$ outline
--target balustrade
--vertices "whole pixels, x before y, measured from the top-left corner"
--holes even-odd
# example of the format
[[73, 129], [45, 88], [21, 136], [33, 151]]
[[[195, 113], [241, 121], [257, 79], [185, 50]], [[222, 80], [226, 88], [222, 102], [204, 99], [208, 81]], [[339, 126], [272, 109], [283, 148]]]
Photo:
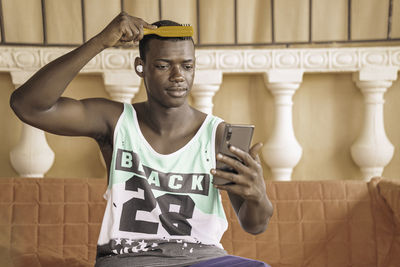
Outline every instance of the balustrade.
[[[196, 74], [192, 91], [193, 105], [204, 112], [212, 114], [213, 104], [213, 97], [220, 87], [224, 73], [264, 73], [266, 85], [274, 97], [275, 113], [275, 122], [271, 136], [265, 137], [267, 141], [262, 151], [263, 158], [271, 170], [275, 180], [290, 180], [292, 171], [302, 157], [302, 149], [295, 137], [292, 122], [292, 98], [302, 81], [303, 73], [337, 73], [345, 72], [354, 73], [354, 80], [364, 96], [365, 104], [365, 112], [364, 125], [358, 138], [351, 148], [352, 157], [361, 170], [365, 179], [375, 175], [381, 175], [384, 167], [388, 164], [393, 156], [393, 147], [385, 133], [383, 119], [383, 96], [386, 91], [397, 78], [397, 72], [400, 67], [400, 47], [375, 47], [352, 48], [287, 49], [220, 49], [214, 50], [200, 49], [196, 50]], [[139, 90], [141, 79], [135, 74], [133, 61], [139, 52], [133, 50], [107, 49], [91, 60], [81, 72], [101, 74], [107, 91], [113, 100], [130, 103]], [[42, 177], [53, 164], [54, 155], [47, 143], [44, 132], [23, 124], [21, 138], [18, 144], [10, 153], [11, 164], [21, 176]], [[10, 47], [2, 46], [0, 50], [0, 71], [10, 72], [15, 87], [19, 86], [34, 72], [58, 56], [66, 53], [71, 49], [28, 47]]]

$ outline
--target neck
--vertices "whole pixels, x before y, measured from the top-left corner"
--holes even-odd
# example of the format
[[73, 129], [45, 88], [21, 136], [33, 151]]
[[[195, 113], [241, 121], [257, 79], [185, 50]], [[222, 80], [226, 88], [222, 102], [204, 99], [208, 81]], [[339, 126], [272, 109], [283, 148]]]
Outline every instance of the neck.
[[144, 103], [145, 116], [149, 127], [153, 128], [153, 131], [161, 135], [168, 133], [172, 133], [178, 129], [182, 127], [183, 123], [190, 121], [193, 115], [193, 110], [186, 101], [184, 105], [178, 107], [172, 108], [167, 108], [148, 101]]

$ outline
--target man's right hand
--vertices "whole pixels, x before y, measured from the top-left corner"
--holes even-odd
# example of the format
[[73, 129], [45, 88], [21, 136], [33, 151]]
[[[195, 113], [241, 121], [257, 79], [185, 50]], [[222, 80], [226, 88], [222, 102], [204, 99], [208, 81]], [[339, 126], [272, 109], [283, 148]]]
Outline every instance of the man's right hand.
[[96, 36], [100, 41], [104, 48], [113, 47], [132, 45], [134, 43], [138, 42], [144, 37], [143, 28], [154, 29], [158, 27], [145, 22], [143, 19], [131, 16], [124, 12], [122, 12], [117, 16]]
[[40, 129], [60, 135], [87, 136], [100, 140], [112, 140], [112, 132], [123, 108], [122, 104], [106, 99], [74, 99], [62, 96], [67, 86], [85, 65], [94, 57], [104, 49], [108, 47], [131, 44], [143, 38], [143, 28], [155, 29], [157, 27], [147, 23], [140, 18], [132, 17], [125, 13], [121, 13], [112, 20], [100, 33], [77, 48], [47, 64], [36, 73], [13, 93], [10, 100], [10, 104], [16, 115], [24, 122]]

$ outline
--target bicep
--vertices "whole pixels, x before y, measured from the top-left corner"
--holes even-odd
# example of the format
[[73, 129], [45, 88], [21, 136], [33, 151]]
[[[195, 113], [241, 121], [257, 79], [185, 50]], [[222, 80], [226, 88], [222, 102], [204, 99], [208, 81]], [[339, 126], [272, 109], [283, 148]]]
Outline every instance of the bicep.
[[96, 138], [108, 134], [112, 127], [113, 118], [118, 115], [118, 109], [122, 104], [105, 99], [95, 98], [79, 100], [63, 97], [61, 97], [54, 106], [47, 110], [39, 111], [35, 112], [29, 116], [26, 120], [27, 123], [33, 126], [52, 133], [60, 135], [77, 136], [87, 136]]

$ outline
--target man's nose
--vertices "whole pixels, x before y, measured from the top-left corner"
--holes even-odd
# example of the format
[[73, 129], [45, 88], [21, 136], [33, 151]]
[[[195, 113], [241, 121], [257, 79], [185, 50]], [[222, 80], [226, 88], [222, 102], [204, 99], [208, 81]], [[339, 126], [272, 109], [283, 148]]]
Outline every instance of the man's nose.
[[181, 68], [178, 66], [174, 66], [171, 71], [170, 76], [170, 81], [175, 82], [183, 82], [184, 80], [184, 76], [183, 76]]

